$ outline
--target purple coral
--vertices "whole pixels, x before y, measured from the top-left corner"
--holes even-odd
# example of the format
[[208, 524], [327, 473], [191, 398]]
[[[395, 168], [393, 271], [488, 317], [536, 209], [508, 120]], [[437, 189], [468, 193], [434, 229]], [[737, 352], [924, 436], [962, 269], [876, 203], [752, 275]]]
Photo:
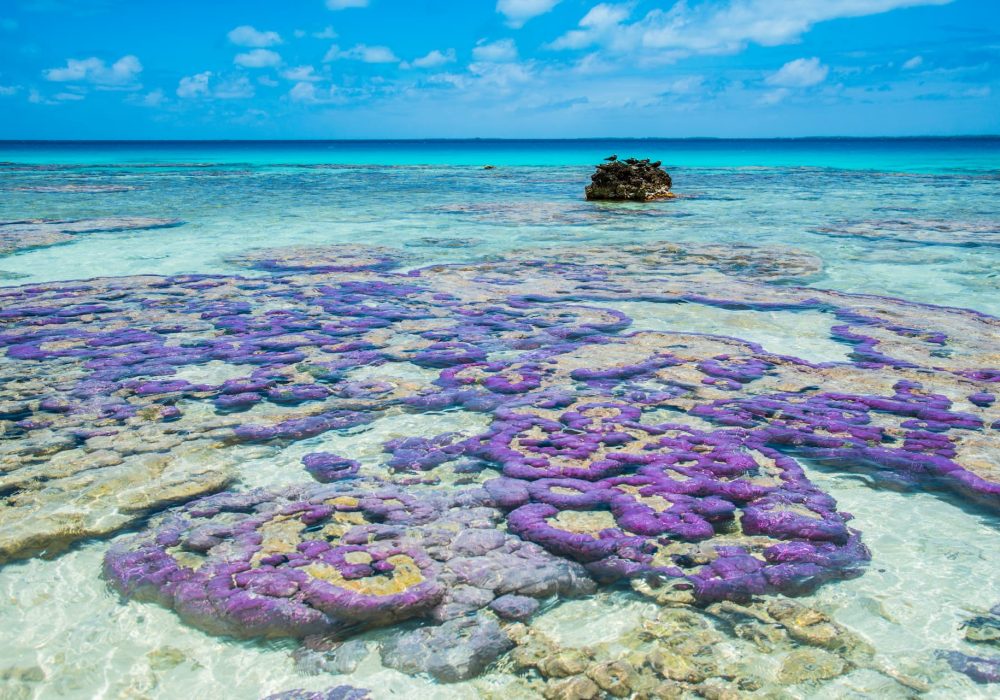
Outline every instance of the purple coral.
[[328, 483], [349, 478], [357, 474], [361, 466], [359, 462], [330, 453], [318, 452], [305, 455], [301, 460], [306, 470], [317, 482]]

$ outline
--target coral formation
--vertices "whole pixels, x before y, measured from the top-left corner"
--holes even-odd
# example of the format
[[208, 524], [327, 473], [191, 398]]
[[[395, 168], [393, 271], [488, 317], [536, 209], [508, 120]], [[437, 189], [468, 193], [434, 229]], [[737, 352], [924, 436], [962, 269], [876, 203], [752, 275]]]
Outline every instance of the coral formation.
[[649, 159], [630, 158], [622, 160], [612, 157], [597, 166], [596, 171], [591, 177], [591, 184], [585, 188], [586, 200], [635, 201], [642, 202], [673, 197], [670, 191], [672, 184], [671, 177], [660, 166], [660, 162], [650, 163]]
[[200, 499], [156, 517], [149, 531], [114, 544], [105, 558], [105, 577], [129, 598], [155, 601], [174, 609], [185, 621], [206, 631], [238, 637], [302, 637], [319, 634], [347, 635], [368, 627], [382, 626], [417, 616], [446, 622], [486, 606], [499, 596], [510, 594], [532, 597], [573, 596], [591, 593], [594, 585], [581, 566], [557, 558], [498, 529], [500, 516], [483, 490], [462, 490], [411, 495], [403, 489], [375, 482], [293, 487], [281, 492], [227, 492]]
[[[202, 630], [240, 637], [325, 637], [337, 643], [368, 628], [407, 622], [431, 625], [402, 631], [380, 650], [385, 663], [446, 680], [472, 677], [508, 648], [498, 629], [519, 646], [502, 659], [530, 655], [515, 628], [554, 601], [618, 582], [661, 604], [707, 606], [764, 647], [776, 636], [811, 646], [781, 660], [780, 682], [833, 677], [863, 663], [845, 655], [835, 623], [784, 606], [754, 607], [762, 594], [797, 595], [863, 571], [869, 555], [850, 517], [808, 477], [809, 466], [856, 471], [899, 488], [940, 488], [994, 510], [1000, 505], [1000, 473], [994, 460], [1000, 425], [997, 319], [971, 311], [781, 284], [818, 271], [814, 258], [798, 251], [657, 244], [607, 249], [521, 251], [504, 261], [433, 266], [394, 274], [395, 253], [352, 246], [253, 252], [238, 262], [270, 274], [149, 276], [28, 285], [0, 290], [0, 432], [0, 562], [57, 552], [86, 537], [108, 535], [152, 516], [141, 533], [116, 541], [106, 557], [105, 577], [128, 598], [159, 602]], [[639, 328], [623, 309], [636, 302], [657, 307], [689, 302], [732, 312], [809, 312], [829, 319], [829, 337], [848, 349], [844, 362], [812, 362], [732, 337]], [[551, 697], [649, 692], [665, 683], [675, 692], [719, 677], [697, 653], [665, 646], [647, 659], [589, 658], [581, 651], [527, 663]], [[267, 491], [225, 491], [239, 478], [242, 449], [280, 450], [303, 441], [294, 454], [311, 477]], [[457, 411], [476, 416], [480, 426], [380, 433], [381, 460], [319, 443], [427, 414], [428, 419]], [[435, 661], [407, 651], [430, 641], [455, 650]], [[358, 661], [346, 654], [311, 661], [338, 667]]]
[[40, 219], [9, 221], [0, 221], [0, 256], [26, 250], [51, 246], [71, 242], [76, 235], [99, 232], [115, 232], [167, 228], [178, 226], [184, 222], [175, 219], [144, 217], [103, 217], [105, 218], [61, 220]]

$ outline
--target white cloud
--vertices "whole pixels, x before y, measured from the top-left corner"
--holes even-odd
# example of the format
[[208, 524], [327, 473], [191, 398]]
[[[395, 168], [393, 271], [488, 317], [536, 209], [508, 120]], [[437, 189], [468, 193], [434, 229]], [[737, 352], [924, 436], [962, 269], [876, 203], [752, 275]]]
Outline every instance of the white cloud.
[[139, 59], [133, 55], [126, 55], [110, 66], [106, 65], [104, 61], [95, 57], [84, 59], [68, 59], [65, 67], [48, 69], [43, 71], [44, 79], [55, 82], [87, 82], [95, 85], [112, 88], [133, 86], [143, 69]]
[[192, 98], [202, 96], [207, 96], [209, 93], [209, 80], [212, 75], [212, 71], [206, 71], [195, 75], [183, 77], [180, 79], [178, 87], [176, 91], [177, 96], [183, 98]]
[[796, 59], [786, 63], [776, 72], [767, 77], [766, 83], [780, 87], [807, 87], [815, 85], [824, 81], [828, 74], [829, 68], [821, 63], [817, 57]]
[[326, 26], [322, 31], [313, 33], [312, 36], [313, 38], [322, 39], [335, 39], [338, 35], [332, 26]]
[[236, 55], [233, 60], [234, 64], [249, 68], [260, 68], [278, 66], [281, 62], [281, 56], [276, 52], [266, 49], [254, 49], [254, 50]]
[[310, 65], [303, 65], [290, 68], [282, 72], [282, 77], [288, 80], [298, 82], [312, 82], [322, 80], [321, 76], [315, 73], [314, 67]]
[[227, 35], [229, 40], [234, 44], [239, 46], [260, 48], [272, 46], [283, 43], [279, 33], [272, 31], [260, 31], [249, 25], [242, 25], [231, 30]]
[[289, 96], [293, 101], [302, 102], [313, 102], [316, 98], [316, 88], [312, 83], [306, 82], [299, 82], [289, 92]]
[[781, 87], [767, 92], [762, 95], [759, 100], [760, 104], [767, 105], [774, 105], [779, 103], [785, 99], [791, 92], [788, 88]]
[[194, 75], [181, 78], [176, 93], [178, 97], [188, 99], [193, 98], [240, 99], [253, 97], [255, 93], [253, 85], [246, 76], [225, 79], [218, 81], [219, 77], [210, 71], [205, 71]]
[[507, 19], [508, 26], [515, 28], [521, 27], [524, 23], [533, 18], [551, 11], [561, 0], [497, 0], [496, 11], [504, 15]]
[[904, 62], [902, 66], [904, 70], [913, 70], [919, 67], [923, 64], [923, 57], [918, 55], [911, 58], [905, 62]]
[[602, 39], [619, 29], [619, 25], [628, 18], [631, 11], [631, 5], [618, 5], [602, 3], [593, 7], [578, 23], [579, 29], [571, 30], [558, 38], [548, 46], [553, 49], [578, 49], [597, 43]]
[[488, 43], [481, 39], [473, 49], [473, 56], [476, 61], [487, 62], [501, 62], [512, 61], [517, 58], [517, 50], [516, 45], [513, 39], [503, 39]]
[[313, 82], [300, 82], [293, 86], [293, 88], [289, 91], [288, 96], [292, 101], [307, 104], [323, 104], [342, 103], [346, 100], [338, 94], [338, 90], [336, 86], [331, 86], [325, 89], [318, 88]]
[[443, 52], [436, 49], [429, 52], [424, 56], [417, 58], [410, 62], [402, 64], [403, 68], [435, 68], [456, 61], [456, 54], [454, 49], [448, 49]]
[[17, 93], [21, 89], [19, 85], [6, 86], [0, 85], [0, 96], [11, 96]]
[[54, 99], [61, 101], [78, 101], [83, 100], [85, 96], [79, 93], [61, 92], [54, 95]]
[[212, 92], [212, 96], [219, 99], [243, 99], [253, 97], [255, 93], [254, 88], [247, 77], [243, 76], [238, 78], [221, 82]]
[[773, 46], [796, 42], [817, 23], [837, 19], [872, 15], [912, 6], [949, 4], [950, 0], [721, 0], [701, 3], [676, 2], [669, 10], [654, 9], [635, 22], [625, 23], [629, 5], [597, 5], [581, 20], [580, 27], [561, 36], [550, 44], [551, 48], [578, 49], [597, 44], [619, 54], [639, 54], [658, 61], [671, 60], [694, 54], [732, 54], [742, 50], [752, 43]]
[[326, 0], [326, 7], [331, 10], [336, 11], [351, 8], [362, 8], [367, 7], [369, 0]]
[[363, 44], [358, 44], [350, 49], [341, 51], [338, 45], [332, 45], [322, 61], [327, 62], [341, 59], [358, 60], [367, 63], [398, 63], [400, 60], [391, 49], [385, 46], [370, 46]]
[[140, 102], [143, 106], [152, 107], [156, 107], [163, 103], [166, 98], [162, 89], [156, 89], [143, 96]]
[[279, 85], [278, 81], [266, 75], [258, 76], [257, 81], [260, 85], [267, 87], [276, 87]]
[[517, 86], [529, 83], [533, 78], [531, 65], [514, 62], [484, 62], [470, 64], [468, 68], [470, 73], [476, 80], [474, 87], [485, 88], [493, 95], [511, 92]]

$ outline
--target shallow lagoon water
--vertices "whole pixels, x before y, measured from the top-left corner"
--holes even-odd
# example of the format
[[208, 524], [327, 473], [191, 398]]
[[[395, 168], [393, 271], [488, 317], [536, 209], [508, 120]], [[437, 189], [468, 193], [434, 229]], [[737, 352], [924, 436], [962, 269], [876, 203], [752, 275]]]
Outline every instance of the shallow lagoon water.
[[[408, 266], [501, 259], [511, 251], [540, 246], [584, 246], [653, 241], [793, 246], [821, 257], [825, 270], [806, 283], [819, 289], [892, 296], [1000, 315], [1000, 239], [972, 235], [984, 227], [1000, 227], [995, 203], [1000, 190], [998, 143], [986, 141], [978, 151], [921, 157], [921, 144], [888, 160], [849, 158], [829, 147], [781, 157], [737, 150], [724, 156], [680, 148], [672, 171], [679, 200], [617, 207], [584, 203], [580, 193], [590, 171], [577, 151], [541, 165], [529, 155], [471, 149], [448, 164], [447, 148], [401, 157], [396, 162], [439, 161], [429, 165], [351, 165], [388, 157], [380, 151], [352, 161], [286, 164], [272, 152], [191, 150], [165, 158], [159, 150], [138, 154], [160, 167], [138, 168], [113, 153], [0, 148], [0, 159], [19, 164], [0, 167], [0, 220], [133, 216], [180, 218], [186, 224], [171, 229], [77, 235], [71, 243], [0, 258], [0, 270], [18, 275], [17, 284], [139, 274], [244, 273], [225, 259], [256, 247], [357, 242], [401, 248]], [[0, 571], [0, 626], [11, 632], [0, 639], [0, 697], [256, 697], [294, 687], [319, 689], [345, 682], [375, 690], [375, 698], [417, 694], [421, 697], [538, 697], [536, 692], [500, 668], [474, 681], [442, 686], [385, 669], [373, 652], [351, 676], [306, 676], [291, 662], [291, 642], [227, 642], [186, 626], [171, 612], [149, 603], [123, 603], [98, 576], [107, 541], [86, 541], [62, 556], [6, 564]], [[860, 578], [828, 584], [805, 599], [874, 645], [885, 666], [930, 684], [927, 697], [990, 697], [989, 691], [933, 659], [938, 648], [990, 655], [962, 641], [961, 621], [1000, 602], [1000, 518], [951, 496], [873, 484], [868, 477], [805, 463], [810, 479], [849, 512], [872, 552], [872, 562]], [[736, 312], [695, 304], [668, 305], [626, 301], [619, 307], [634, 319], [633, 330], [670, 330], [731, 335], [761, 344], [765, 349], [818, 362], [843, 360], [846, 346], [828, 337], [832, 320], [822, 312]], [[307, 451], [330, 450], [378, 467], [381, 443], [400, 436], [482, 431], [482, 413], [451, 412], [385, 416], [360, 429], [323, 435], [285, 447], [241, 447], [238, 488], [273, 487], [302, 478], [300, 459]], [[533, 624], [568, 646], [612, 643], [659, 607], [626, 591], [609, 590], [584, 600], [563, 602], [538, 616]], [[786, 687], [777, 697], [912, 697], [914, 692], [881, 673], [862, 669], [821, 684]], [[854, 224], [900, 219], [950, 224], [955, 236], [945, 243], [829, 234]], [[227, 379], [225, 363], [188, 376], [191, 382]], [[121, 191], [64, 191], [63, 185], [111, 186]], [[500, 163], [498, 170], [483, 171], [472, 160]], [[169, 160], [212, 164], [188, 168], [169, 164]], [[672, 157], [639, 144], [645, 156]], [[407, 379], [428, 379], [415, 366]], [[601, 143], [602, 152], [629, 147]], [[756, 663], [774, 663], [761, 653]]]

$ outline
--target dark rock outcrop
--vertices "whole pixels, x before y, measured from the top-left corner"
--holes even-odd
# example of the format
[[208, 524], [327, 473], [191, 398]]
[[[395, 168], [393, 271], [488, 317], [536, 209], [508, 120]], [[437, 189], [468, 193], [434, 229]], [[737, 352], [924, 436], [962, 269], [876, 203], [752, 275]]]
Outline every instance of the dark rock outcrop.
[[652, 163], [647, 159], [640, 160], [633, 158], [622, 160], [613, 160], [599, 164], [591, 179], [593, 183], [585, 188], [586, 200], [634, 201], [649, 201], [674, 197], [670, 190], [672, 183], [671, 176], [660, 167], [660, 160]]

